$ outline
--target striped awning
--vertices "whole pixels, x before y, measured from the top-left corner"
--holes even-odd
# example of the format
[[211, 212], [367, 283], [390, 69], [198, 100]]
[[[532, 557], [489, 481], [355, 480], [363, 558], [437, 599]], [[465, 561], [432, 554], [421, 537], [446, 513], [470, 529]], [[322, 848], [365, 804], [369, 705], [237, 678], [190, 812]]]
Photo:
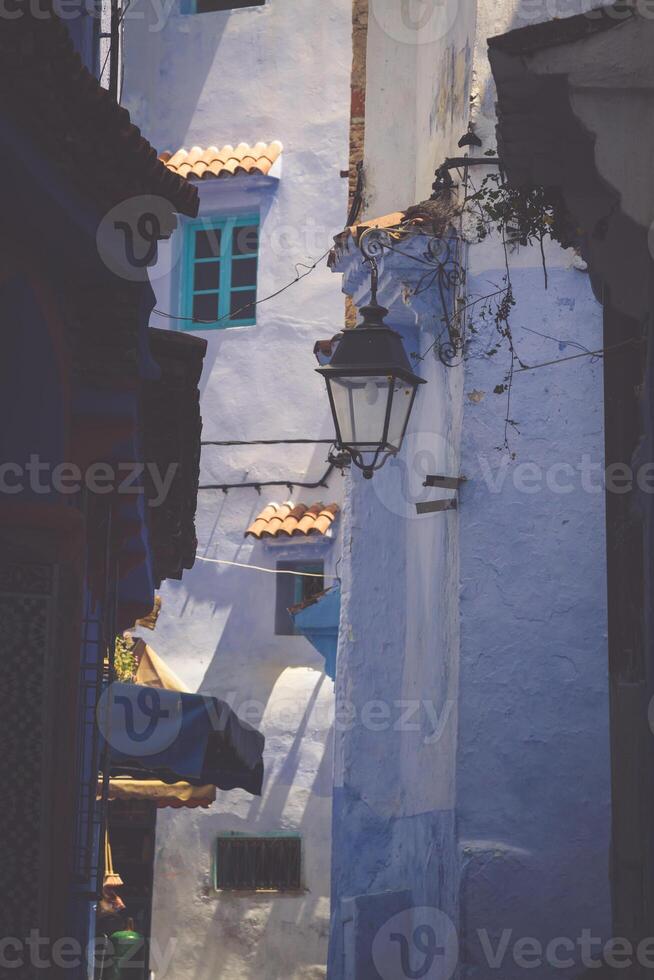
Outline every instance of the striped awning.
[[[155, 803], [158, 808], [208, 808], [216, 801], [216, 786], [210, 785], [196, 787], [184, 782], [169, 784], [158, 781], [141, 780], [128, 777], [110, 779], [108, 799], [125, 801], [142, 800]], [[97, 796], [101, 796], [102, 784], [100, 780]]]

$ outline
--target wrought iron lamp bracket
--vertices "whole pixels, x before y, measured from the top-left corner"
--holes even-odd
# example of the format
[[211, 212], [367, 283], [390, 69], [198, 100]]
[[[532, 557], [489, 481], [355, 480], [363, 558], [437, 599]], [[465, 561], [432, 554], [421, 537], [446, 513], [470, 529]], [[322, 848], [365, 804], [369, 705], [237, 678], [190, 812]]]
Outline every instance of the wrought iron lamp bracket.
[[359, 248], [371, 272], [371, 295], [370, 306], [378, 306], [377, 298], [379, 283], [379, 261], [383, 256], [384, 250], [390, 248], [390, 238], [387, 232], [382, 229], [374, 228], [368, 228], [361, 236], [359, 242]]

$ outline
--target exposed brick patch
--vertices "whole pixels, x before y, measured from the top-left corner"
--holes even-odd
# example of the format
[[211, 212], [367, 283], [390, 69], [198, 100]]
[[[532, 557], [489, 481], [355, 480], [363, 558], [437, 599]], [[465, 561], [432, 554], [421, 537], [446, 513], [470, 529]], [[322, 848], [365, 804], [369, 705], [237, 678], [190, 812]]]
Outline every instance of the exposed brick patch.
[[[358, 165], [364, 161], [365, 138], [365, 119], [367, 64], [367, 49], [369, 14], [369, 0], [353, 0], [353, 54], [351, 88], [350, 153], [349, 164], [349, 197], [348, 210], [351, 210], [357, 185], [358, 173]], [[348, 328], [356, 326], [356, 309], [350, 298], [346, 302], [345, 323]]]
[[353, 0], [353, 55], [351, 89], [352, 93], [352, 105], [350, 129], [350, 154], [349, 203], [351, 207], [357, 183], [357, 165], [364, 160], [366, 83], [367, 73], [367, 49], [369, 14], [369, 0]]

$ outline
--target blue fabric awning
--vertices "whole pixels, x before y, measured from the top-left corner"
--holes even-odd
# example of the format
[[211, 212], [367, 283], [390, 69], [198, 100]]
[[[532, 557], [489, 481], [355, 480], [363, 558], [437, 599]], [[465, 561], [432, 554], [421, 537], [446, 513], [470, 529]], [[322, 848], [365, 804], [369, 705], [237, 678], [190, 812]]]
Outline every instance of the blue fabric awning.
[[110, 750], [112, 776], [123, 775], [155, 779], [168, 783], [184, 781], [196, 786], [211, 784], [225, 790], [240, 788], [259, 796], [262, 788], [264, 736], [245, 722], [241, 721], [229, 705], [215, 698], [131, 684], [111, 684], [99, 709], [99, 724]]

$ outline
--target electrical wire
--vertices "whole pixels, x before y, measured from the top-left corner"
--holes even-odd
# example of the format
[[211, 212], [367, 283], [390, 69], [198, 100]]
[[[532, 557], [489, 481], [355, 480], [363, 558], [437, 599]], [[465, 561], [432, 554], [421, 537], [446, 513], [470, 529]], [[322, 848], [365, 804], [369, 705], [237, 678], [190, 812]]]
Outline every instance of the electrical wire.
[[[152, 312], [157, 315], [174, 321], [213, 325], [220, 323], [225, 320], [237, 318], [239, 314], [257, 307], [264, 303], [276, 298], [292, 286], [301, 281], [309, 275], [325, 260], [332, 250], [332, 245], [312, 265], [306, 265], [300, 262], [296, 266], [296, 273], [298, 266], [302, 266], [308, 270], [303, 273], [297, 273], [296, 277], [278, 290], [267, 296], [252, 303], [248, 303], [239, 309], [212, 320], [186, 316], [174, 315], [166, 311], [155, 308]], [[416, 262], [427, 266], [434, 270], [434, 263], [413, 256], [385, 243], [384, 248], [411, 259]], [[412, 236], [437, 240], [438, 236], [423, 234], [425, 233], [406, 231], [406, 237]]]
[[601, 358], [605, 355], [627, 346], [641, 346], [643, 341], [630, 339], [615, 345], [595, 351], [590, 351], [566, 357], [545, 362], [531, 366], [525, 366], [516, 370], [515, 374], [531, 371], [584, 357]]
[[544, 339], [550, 340], [562, 346], [569, 346], [577, 349], [589, 355], [593, 355], [593, 352], [588, 348], [582, 344], [574, 340], [557, 338], [529, 327], [523, 324], [522, 329]]
[[338, 576], [329, 576], [322, 573], [312, 573], [273, 569], [220, 559], [212, 559], [196, 555], [196, 559], [208, 563], [243, 568], [253, 571], [257, 571], [275, 575], [291, 575], [299, 577], [321, 578], [324, 580], [338, 581]]
[[177, 316], [155, 308], [153, 313], [166, 318], [177, 321], [183, 321], [201, 324], [209, 324], [214, 325], [228, 319], [237, 319], [239, 314], [259, 306], [279, 296], [292, 286], [299, 282], [311, 274], [327, 257], [331, 251], [331, 247], [311, 265], [306, 267], [307, 271], [301, 274], [298, 273], [294, 279], [275, 292], [253, 303], [249, 303], [237, 310], [224, 315], [214, 320], [201, 319], [191, 316]]
[[357, 164], [357, 179], [351, 206], [347, 220], [347, 227], [353, 226], [359, 217], [363, 204], [363, 194], [365, 183], [365, 174], [363, 160]]
[[233, 447], [248, 446], [300, 445], [318, 445], [323, 444], [332, 445], [334, 442], [334, 438], [317, 440], [311, 439], [298, 439], [264, 440], [242, 441], [235, 440], [219, 441], [202, 441], [201, 446]]
[[330, 464], [322, 478], [315, 482], [301, 482], [292, 480], [272, 481], [254, 481], [235, 484], [223, 483], [199, 486], [198, 490], [206, 491], [211, 490], [211, 491], [220, 490], [227, 495], [230, 490], [243, 489], [255, 489], [259, 494], [264, 487], [287, 487], [291, 493], [294, 488], [303, 489], [314, 489], [323, 488], [328, 489], [327, 481], [336, 468], [334, 464]]

